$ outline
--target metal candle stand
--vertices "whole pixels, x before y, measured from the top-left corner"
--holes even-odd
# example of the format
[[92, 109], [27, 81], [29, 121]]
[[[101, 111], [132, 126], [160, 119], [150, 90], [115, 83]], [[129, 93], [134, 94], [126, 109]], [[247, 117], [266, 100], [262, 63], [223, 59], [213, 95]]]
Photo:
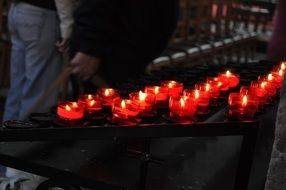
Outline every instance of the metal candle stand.
[[[154, 157], [150, 153], [150, 143], [152, 139], [157, 138], [184, 137], [200, 137], [223, 136], [242, 136], [243, 138], [235, 181], [234, 190], [246, 190], [248, 183], [259, 125], [259, 122], [253, 121], [234, 122], [232, 121], [219, 121], [219, 123], [204, 123], [205, 120], [222, 109], [222, 107], [226, 107], [226, 100], [223, 99], [217, 103], [221, 107], [212, 107], [207, 115], [197, 117], [196, 123], [188, 124], [181, 124], [173, 122], [165, 118], [160, 115], [143, 121], [148, 122], [132, 126], [124, 126], [116, 125], [108, 119], [103, 119], [100, 124], [95, 121], [82, 121], [81, 127], [75, 126], [71, 127], [57, 127], [50, 121], [54, 119], [54, 115], [47, 115], [47, 117], [41, 117], [41, 115], [32, 115], [31, 120], [44, 128], [32, 127], [24, 122], [22, 127], [19, 127], [19, 120], [13, 129], [13, 123], [10, 122], [7, 128], [0, 131], [0, 139], [7, 142], [14, 141], [44, 141], [67, 140], [86, 140], [138, 138], [143, 140], [144, 144], [142, 150], [125, 149], [127, 155], [141, 161], [139, 187], [140, 190], [146, 189], [146, 183], [149, 163], [162, 164], [164, 160]], [[185, 68], [181, 68], [177, 70], [173, 68], [167, 68], [151, 76], [145, 76], [139, 77], [137, 81], [132, 81], [119, 85], [116, 89], [126, 89], [120, 93], [124, 96], [128, 97], [128, 93], [139, 89], [151, 83], [158, 83], [163, 80], [177, 80], [184, 83], [186, 87], [194, 87], [194, 81], [203, 80], [208, 76], [215, 75], [220, 72], [232, 67], [232, 71], [241, 75], [241, 84], [248, 84], [260, 74], [270, 70], [274, 63], [262, 62], [256, 64], [240, 65], [229, 63], [231, 64], [220, 66], [195, 66], [192, 71]], [[23, 167], [20, 161], [16, 159], [16, 161], [0, 153], [0, 158], [1, 164], [21, 169], [25, 169], [30, 172], [48, 177], [57, 181], [58, 179], [76, 182], [79, 185], [89, 188], [95, 187], [99, 189], [107, 190], [118, 189], [128, 189], [128, 187], [123, 187], [108, 183], [95, 180], [90, 181], [84, 178], [77, 179], [79, 177], [68, 172], [50, 168], [46, 171], [47, 167], [30, 164], [25, 162], [28, 166]], [[157, 112], [160, 114], [165, 113], [165, 110]]]

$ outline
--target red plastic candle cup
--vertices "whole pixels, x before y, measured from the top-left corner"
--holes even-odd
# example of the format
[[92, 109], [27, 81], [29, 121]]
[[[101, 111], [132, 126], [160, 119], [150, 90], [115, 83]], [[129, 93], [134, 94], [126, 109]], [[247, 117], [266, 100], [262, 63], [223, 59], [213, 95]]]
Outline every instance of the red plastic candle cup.
[[186, 96], [192, 99], [196, 102], [197, 106], [197, 113], [195, 113], [199, 115], [203, 114], [207, 114], [208, 112], [207, 108], [209, 104], [210, 100], [210, 96], [208, 92], [198, 90], [190, 89], [185, 89], [183, 92], [183, 96]]
[[136, 117], [139, 113], [138, 105], [134, 101], [126, 99], [122, 99], [118, 98], [113, 100], [112, 109], [113, 116], [114, 118], [124, 120], [128, 120]]
[[168, 106], [169, 97], [169, 93], [168, 88], [159, 86], [146, 86], [145, 89], [145, 94], [146, 92], [147, 96], [154, 97], [154, 103], [153, 108], [158, 109], [163, 108], [167, 108]]
[[76, 102], [62, 102], [64, 103], [59, 103], [57, 107], [57, 114], [59, 117], [59, 118], [70, 121], [78, 121], [82, 119], [83, 119], [84, 115], [84, 107], [80, 105]]
[[196, 82], [195, 89], [202, 91], [208, 92], [210, 94], [210, 98], [212, 99], [216, 99], [218, 98], [220, 93], [219, 88], [217, 85], [212, 85], [208, 83], [206, 83], [198, 82], [197, 84]]
[[192, 121], [193, 119], [193, 117], [196, 112], [197, 108], [197, 103], [193, 100], [195, 99], [187, 97], [185, 96], [179, 96], [175, 97], [171, 97], [169, 103], [170, 113], [170, 117], [171, 119], [183, 122], [188, 121]]
[[220, 80], [216, 77], [212, 78], [214, 77], [208, 77], [207, 80], [207, 84], [208, 82], [211, 86], [218, 87], [220, 92], [225, 92], [229, 90], [229, 81], [218, 81]]
[[162, 83], [161, 81], [161, 86], [164, 87], [166, 87], [168, 89], [168, 93], [170, 97], [174, 96], [178, 96], [182, 94], [183, 88], [183, 83], [180, 83], [176, 81], [163, 81]]
[[249, 94], [257, 99], [257, 100], [260, 104], [264, 104], [266, 103], [268, 98], [268, 94], [267, 90], [266, 90], [263, 82], [253, 81], [252, 80], [250, 87], [250, 92]]
[[240, 80], [240, 76], [232, 73], [229, 71], [224, 72], [226, 73], [220, 73], [218, 76], [218, 80], [222, 82], [222, 83], [226, 83], [228, 80], [228, 85], [230, 88], [234, 88], [239, 84]]
[[155, 101], [155, 97], [154, 94], [143, 93], [142, 91], [138, 92], [134, 92], [129, 94], [129, 96], [130, 100], [134, 101], [138, 104], [138, 108], [141, 114], [147, 113], [152, 111], [153, 105]]
[[78, 100], [78, 104], [83, 106], [85, 109], [87, 115], [90, 116], [91, 116], [101, 111], [102, 109], [102, 102], [101, 100], [97, 98], [97, 96], [89, 94], [90, 95], [81, 95]]
[[254, 114], [257, 112], [258, 108], [258, 104], [252, 96], [248, 95], [243, 95], [239, 93], [231, 93], [229, 96], [228, 104], [229, 106], [228, 113], [228, 117], [233, 119], [240, 120], [250, 120], [254, 118]]
[[102, 101], [102, 105], [104, 106], [111, 107], [114, 99], [119, 98], [120, 98], [120, 95], [118, 91], [114, 89], [110, 88], [103, 88], [98, 90], [97, 89], [97, 94], [98, 98]]
[[263, 88], [265, 88], [268, 92], [269, 97], [271, 98], [277, 95], [278, 89], [279, 87], [277, 83], [273, 82], [273, 78], [271, 81], [271, 76], [273, 75], [268, 75], [270, 76], [259, 76], [258, 79], [258, 83], [259, 81], [262, 85], [263, 83]]

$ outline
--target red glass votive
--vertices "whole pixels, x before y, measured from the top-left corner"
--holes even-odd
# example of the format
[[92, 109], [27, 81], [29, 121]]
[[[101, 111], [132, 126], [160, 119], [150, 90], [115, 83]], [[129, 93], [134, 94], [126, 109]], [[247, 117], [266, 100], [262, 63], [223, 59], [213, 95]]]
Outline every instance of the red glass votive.
[[219, 81], [217, 77], [213, 78], [214, 77], [208, 77], [207, 79], [207, 83], [208, 83], [212, 86], [218, 87], [219, 89], [219, 91], [224, 92], [228, 91], [229, 89], [229, 81]]
[[264, 87], [268, 92], [269, 97], [273, 97], [276, 96], [276, 95], [278, 91], [278, 87], [277, 83], [276, 83], [272, 81], [268, 81], [267, 77], [265, 76], [259, 76], [258, 78], [258, 82], [261, 83], [263, 89]]
[[77, 121], [83, 119], [84, 115], [84, 107], [80, 105], [76, 102], [62, 102], [64, 103], [59, 103], [57, 107], [57, 115], [62, 119], [72, 121]]
[[139, 92], [134, 92], [129, 94], [129, 96], [130, 100], [135, 101], [138, 106], [140, 113], [147, 113], [152, 111], [153, 105], [155, 101], [155, 95], [153, 94], [144, 93], [141, 91]]
[[102, 110], [102, 101], [97, 98], [97, 96], [89, 94], [90, 95], [81, 95], [78, 100], [78, 104], [83, 106], [84, 107], [86, 112], [89, 116], [92, 115], [96, 114], [97, 113]]
[[163, 81], [162, 83], [161, 81], [161, 86], [164, 87], [166, 87], [168, 89], [168, 93], [170, 97], [174, 96], [178, 96], [182, 94], [183, 88], [183, 83], [180, 83], [176, 81]]
[[232, 73], [229, 71], [224, 72], [226, 73], [220, 73], [218, 76], [218, 80], [222, 82], [223, 83], [224, 83], [228, 82], [228, 86], [231, 88], [234, 88], [239, 84], [240, 80], [240, 76]]
[[207, 106], [209, 105], [210, 97], [209, 93], [205, 91], [196, 90], [192, 89], [185, 89], [183, 92], [183, 96], [186, 96], [192, 99], [196, 102], [197, 106], [197, 113], [195, 114], [199, 114], [199, 115], [208, 113]]
[[197, 103], [193, 100], [195, 99], [184, 96], [178, 96], [176, 97], [171, 97], [169, 102], [170, 114], [170, 118], [173, 119], [180, 121], [191, 120], [192, 120], [195, 113], [196, 113], [197, 107]]
[[258, 109], [258, 105], [257, 103], [252, 96], [248, 95], [243, 95], [239, 93], [231, 93], [229, 96], [228, 104], [229, 106], [228, 113], [228, 117], [233, 119], [242, 120], [249, 120], [254, 118], [254, 114], [256, 113]]
[[202, 91], [208, 92], [210, 94], [210, 98], [215, 99], [217, 99], [218, 98], [220, 93], [219, 88], [217, 85], [212, 85], [208, 83], [206, 83], [198, 82], [197, 84], [196, 82], [195, 89]]
[[136, 117], [139, 113], [138, 105], [134, 101], [126, 99], [122, 99], [118, 98], [113, 100], [112, 109], [113, 117], [119, 119], [126, 120], [131, 119]]
[[102, 88], [97, 90], [97, 94], [98, 98], [102, 101], [102, 105], [105, 106], [110, 106], [111, 108], [114, 99], [119, 98], [120, 98], [119, 90], [118, 92], [117, 90], [110, 88]]
[[147, 96], [154, 97], [154, 103], [153, 108], [157, 109], [160, 108], [167, 108], [168, 106], [169, 97], [169, 93], [168, 88], [164, 87], [156, 86], [146, 86], [145, 89], [145, 93], [147, 93]]

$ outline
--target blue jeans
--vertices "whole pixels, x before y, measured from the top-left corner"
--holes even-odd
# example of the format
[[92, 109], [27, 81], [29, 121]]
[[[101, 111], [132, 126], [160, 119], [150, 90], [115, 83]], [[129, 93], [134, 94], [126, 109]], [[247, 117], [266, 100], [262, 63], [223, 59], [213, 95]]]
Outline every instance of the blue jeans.
[[[37, 100], [46, 90], [49, 85], [57, 78], [62, 68], [63, 59], [55, 46], [56, 41], [59, 39], [60, 35], [59, 23], [56, 11], [53, 11], [41, 8], [25, 3], [17, 3], [10, 6], [9, 17], [9, 29], [11, 34], [12, 48], [10, 77], [11, 83], [9, 92], [7, 98], [5, 108], [3, 121], [14, 119], [23, 119], [22, 117]], [[41, 112], [47, 111], [49, 108], [57, 103], [58, 91], [49, 96], [36, 111]]]

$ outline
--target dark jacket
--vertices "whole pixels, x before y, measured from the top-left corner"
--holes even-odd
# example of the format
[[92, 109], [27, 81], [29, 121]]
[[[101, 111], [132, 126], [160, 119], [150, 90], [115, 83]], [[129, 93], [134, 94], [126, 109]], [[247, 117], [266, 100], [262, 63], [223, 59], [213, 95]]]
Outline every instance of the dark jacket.
[[103, 72], [106, 77], [110, 78], [114, 77], [118, 78], [113, 71], [118, 71], [123, 72], [129, 69], [129, 72], [123, 73], [126, 76], [135, 75], [140, 71], [142, 72], [143, 68], [163, 51], [175, 29], [178, 15], [178, 0], [81, 0], [81, 4], [75, 14], [75, 26], [72, 38], [71, 49], [73, 53], [80, 51], [89, 55], [99, 57], [103, 62]]

